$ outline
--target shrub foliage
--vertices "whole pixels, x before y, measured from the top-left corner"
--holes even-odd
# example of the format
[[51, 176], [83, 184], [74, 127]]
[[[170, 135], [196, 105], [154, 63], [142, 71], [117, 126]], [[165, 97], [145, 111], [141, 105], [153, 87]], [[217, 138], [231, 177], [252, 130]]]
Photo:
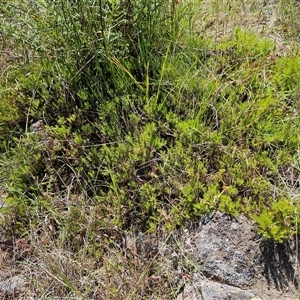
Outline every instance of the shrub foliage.
[[[42, 0], [19, 4], [5, 3], [2, 8], [4, 17], [1, 26], [4, 48], [13, 45], [18, 58], [2, 72], [0, 93], [1, 189], [6, 196], [6, 215], [16, 233], [23, 235], [32, 226], [39, 226], [41, 216], [49, 216], [58, 231], [69, 228], [66, 240], [83, 231], [89, 217], [84, 207], [93, 207], [97, 213], [97, 224], [102, 227], [116, 226], [121, 229], [153, 231], [162, 226], [169, 229], [216, 209], [235, 215], [243, 213], [255, 220], [261, 233], [268, 238], [282, 240], [297, 230], [298, 200], [289, 193], [298, 184], [299, 122], [298, 112], [300, 61], [298, 55], [279, 55], [275, 42], [238, 28], [221, 41], [215, 41], [197, 33], [197, 23], [190, 12], [195, 8], [192, 3], [177, 4], [177, 1], [138, 1], [132, 0], [102, 1], [54, 1]], [[32, 128], [37, 120], [42, 120], [44, 124], [41, 132], [36, 133]], [[288, 178], [289, 170], [293, 170], [293, 176]], [[76, 220], [76, 226], [70, 226]]]

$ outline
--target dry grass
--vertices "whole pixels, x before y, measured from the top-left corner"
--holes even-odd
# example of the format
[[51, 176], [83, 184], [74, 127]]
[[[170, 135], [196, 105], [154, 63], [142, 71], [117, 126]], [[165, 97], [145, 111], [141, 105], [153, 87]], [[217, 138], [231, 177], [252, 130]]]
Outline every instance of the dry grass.
[[210, 36], [214, 41], [219, 41], [233, 34], [235, 29], [237, 27], [252, 31], [262, 37], [270, 39], [276, 42], [277, 46], [277, 52], [281, 54], [292, 48], [294, 43], [293, 38], [286, 42], [287, 32], [291, 32], [290, 27], [297, 27], [297, 24], [289, 22], [294, 18], [294, 13], [291, 8], [288, 12], [284, 7], [292, 7], [296, 5], [293, 1], [264, 0], [248, 1], [229, 1], [217, 0], [213, 1], [209, 0], [201, 1], [201, 6], [197, 15], [195, 15], [194, 21], [198, 28], [200, 35]]

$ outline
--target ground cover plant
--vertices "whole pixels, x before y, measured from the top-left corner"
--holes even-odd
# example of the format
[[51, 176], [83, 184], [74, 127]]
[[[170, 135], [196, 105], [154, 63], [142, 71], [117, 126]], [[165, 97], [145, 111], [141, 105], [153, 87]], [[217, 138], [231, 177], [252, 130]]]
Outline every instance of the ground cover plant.
[[[0, 31], [2, 46], [0, 89], [0, 184], [5, 204], [2, 209], [4, 233], [28, 244], [39, 268], [34, 292], [46, 299], [57, 297], [92, 299], [145, 299], [151, 294], [172, 299], [178, 292], [166, 277], [164, 288], [145, 279], [155, 275], [158, 270], [141, 260], [124, 256], [121, 247], [123, 236], [129, 232], [156, 233], [163, 229], [169, 231], [192, 219], [199, 218], [217, 209], [233, 215], [244, 214], [256, 221], [258, 232], [264, 237], [281, 241], [298, 231], [299, 201], [297, 191], [299, 184], [299, 100], [300, 58], [297, 44], [299, 24], [294, 16], [300, 13], [298, 5], [291, 1], [282, 1], [274, 7], [260, 0], [241, 5], [235, 1], [102, 1], [53, 1], [43, 0], [26, 2], [2, 1]], [[276, 19], [264, 23], [265, 11], [271, 7]], [[250, 29], [246, 22], [258, 24]], [[97, 276], [107, 281], [95, 282]], [[247, 15], [245, 24], [239, 21]]]

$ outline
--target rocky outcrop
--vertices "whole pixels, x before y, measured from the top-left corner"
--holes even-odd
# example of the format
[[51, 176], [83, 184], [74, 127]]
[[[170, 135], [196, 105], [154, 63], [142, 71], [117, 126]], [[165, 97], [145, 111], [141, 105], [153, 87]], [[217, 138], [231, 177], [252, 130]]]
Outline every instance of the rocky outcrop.
[[188, 229], [183, 230], [181, 237], [182, 248], [185, 256], [189, 257], [195, 267], [189, 275], [190, 281], [184, 285], [183, 291], [178, 295], [177, 300], [188, 300], [201, 299], [205, 300], [218, 299], [259, 299], [263, 300], [280, 299], [298, 299], [298, 276], [297, 272], [298, 266], [298, 248], [295, 240], [286, 241], [281, 244], [264, 240], [254, 232], [254, 223], [244, 216], [235, 218], [220, 212], [215, 212], [208, 218]]
[[172, 280], [171, 284], [173, 290], [177, 290], [173, 299], [180, 300], [247, 300], [298, 299], [298, 242], [296, 238], [288, 240], [283, 243], [278, 243], [264, 239], [254, 231], [255, 224], [243, 215], [234, 218], [227, 214], [219, 212], [214, 212], [208, 216], [188, 225], [183, 229], [167, 234], [162, 234], [155, 238], [153, 236], [141, 235], [135, 239], [130, 237], [131, 244], [135, 240], [135, 250], [140, 258], [145, 258], [148, 262], [155, 257], [154, 262], [159, 261], [155, 268], [161, 270], [160, 279], [164, 276]]

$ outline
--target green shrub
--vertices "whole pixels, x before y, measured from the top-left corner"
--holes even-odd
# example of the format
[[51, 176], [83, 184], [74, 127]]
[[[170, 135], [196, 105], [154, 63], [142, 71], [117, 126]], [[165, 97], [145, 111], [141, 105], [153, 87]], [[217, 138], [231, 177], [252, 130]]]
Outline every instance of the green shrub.
[[[90, 205], [96, 208], [104, 219], [103, 224], [113, 224], [122, 229], [156, 230], [160, 225], [170, 229], [188, 219], [201, 216], [216, 208], [234, 215], [244, 213], [255, 219], [266, 237], [281, 240], [294, 230], [295, 224], [293, 217], [287, 217], [297, 204], [288, 201], [288, 192], [281, 189], [274, 197], [274, 188], [282, 185], [282, 177], [279, 173], [280, 167], [291, 164], [298, 148], [298, 57], [277, 57], [275, 44], [250, 32], [238, 29], [231, 36], [218, 43], [195, 35], [193, 16], [187, 12], [195, 7], [190, 3], [175, 6], [175, 1], [127, 1], [125, 6], [123, 1], [80, 1], [75, 5], [70, 1], [37, 1], [34, 7], [6, 3], [3, 10], [6, 22], [3, 30], [22, 55], [18, 70], [7, 74], [6, 87], [0, 91], [4, 100], [0, 103], [1, 171], [1, 177], [6, 179], [2, 189], [7, 192], [9, 205], [17, 231], [24, 233], [37, 214], [44, 215], [48, 211], [58, 227], [70, 233], [70, 222], [77, 218], [78, 210], [72, 208], [68, 220], [64, 219], [58, 197], [69, 197], [76, 202], [64, 206]], [[30, 121], [41, 118], [45, 121], [43, 136], [30, 133]], [[78, 222], [78, 233], [87, 223], [85, 214]], [[13, 24], [8, 20], [15, 16]], [[78, 196], [85, 200], [77, 202]]]

